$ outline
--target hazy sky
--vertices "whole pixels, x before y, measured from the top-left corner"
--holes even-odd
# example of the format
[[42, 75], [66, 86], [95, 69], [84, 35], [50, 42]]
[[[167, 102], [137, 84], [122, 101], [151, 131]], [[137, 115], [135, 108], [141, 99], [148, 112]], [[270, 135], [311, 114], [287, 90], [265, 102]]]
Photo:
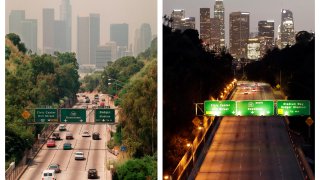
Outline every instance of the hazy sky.
[[[288, 9], [292, 11], [294, 20], [294, 25], [295, 31], [305, 30], [310, 31], [310, 30], [315, 31], [315, 0], [223, 0], [225, 11], [225, 18], [226, 40], [228, 40], [229, 32], [229, 14], [232, 12], [241, 11], [250, 13], [250, 32], [258, 32], [258, 20], [275, 20], [275, 34], [281, 19], [281, 9]], [[196, 17], [196, 27], [199, 31], [200, 8], [210, 8], [210, 16], [213, 17], [213, 13], [215, 1], [216, 0], [163, 0], [163, 14], [171, 15], [173, 9], [185, 9], [185, 16]], [[225, 42], [229, 43], [228, 41]]]
[[[129, 23], [129, 44], [133, 44], [134, 34], [135, 29], [139, 28], [142, 23], [149, 23], [151, 26], [152, 35], [157, 34], [157, 0], [86, 0], [70, 0], [72, 11], [72, 51], [76, 52], [77, 22], [77, 16], [89, 16], [89, 13], [96, 13], [100, 14], [100, 44], [104, 44], [110, 40], [110, 24], [115, 23]], [[61, 0], [5, 0], [5, 21], [6, 19], [5, 28], [5, 33], [8, 34], [8, 21], [11, 10], [25, 10], [26, 18], [29, 19], [38, 19], [38, 48], [42, 49], [42, 8], [55, 8], [55, 20], [60, 19], [60, 8]]]

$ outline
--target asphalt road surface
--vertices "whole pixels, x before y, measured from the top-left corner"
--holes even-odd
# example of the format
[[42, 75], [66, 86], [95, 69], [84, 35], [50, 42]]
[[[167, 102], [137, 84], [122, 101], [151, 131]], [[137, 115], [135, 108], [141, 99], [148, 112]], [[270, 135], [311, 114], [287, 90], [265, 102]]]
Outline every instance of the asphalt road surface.
[[[301, 180], [303, 177], [297, 161], [293, 152], [285, 126], [281, 117], [272, 116], [266, 117], [259, 117], [225, 117], [223, 118], [199, 171], [196, 178], [198, 180], [279, 180]], [[260, 84], [245, 82], [241, 82], [236, 91], [233, 100], [262, 100], [264, 99], [273, 100], [274, 98], [271, 88], [267, 84], [259, 83]]]
[[[113, 159], [117, 158], [106, 150], [107, 141], [111, 138], [109, 132], [110, 126], [105, 124], [66, 124], [67, 131], [61, 131], [57, 128], [55, 131], [60, 133], [61, 140], [56, 141], [56, 147], [50, 148], [44, 145], [35, 158], [32, 163], [25, 172], [20, 179], [23, 180], [34, 180], [41, 179], [42, 171], [46, 169], [52, 163], [56, 163], [60, 164], [61, 172], [56, 174], [58, 180], [88, 180], [87, 175], [88, 169], [94, 168], [97, 169], [100, 179], [110, 179], [110, 174], [106, 173], [106, 166], [107, 159]], [[89, 108], [92, 108], [92, 104], [80, 103], [73, 107], [76, 108], [82, 108], [85, 104], [88, 105], [87, 116], [87, 121], [94, 122], [94, 112]], [[78, 151], [84, 152], [85, 160], [75, 160], [75, 156], [74, 153]], [[73, 145], [71, 150], [63, 150], [63, 145], [65, 142], [69, 142]], [[100, 140], [92, 140], [92, 132], [100, 132]], [[72, 132], [74, 139], [72, 140], [66, 140], [65, 137], [67, 132]], [[82, 137], [82, 132], [86, 130], [90, 132], [91, 137]], [[94, 94], [87, 94], [92, 102]], [[85, 97], [80, 97], [78, 98], [82, 99]], [[110, 107], [113, 107], [112, 103]]]

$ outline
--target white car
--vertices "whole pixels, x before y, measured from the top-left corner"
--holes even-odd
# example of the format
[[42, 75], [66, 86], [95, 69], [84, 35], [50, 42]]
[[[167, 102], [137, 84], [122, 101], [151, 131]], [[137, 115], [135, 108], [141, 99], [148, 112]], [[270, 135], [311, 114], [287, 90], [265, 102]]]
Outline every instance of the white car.
[[83, 131], [82, 133], [82, 137], [90, 137], [90, 133], [87, 131]]
[[42, 180], [56, 180], [55, 170], [44, 170], [42, 173]]
[[59, 127], [59, 131], [66, 131], [66, 126], [64, 125], [60, 125]]
[[76, 152], [75, 155], [75, 160], [84, 160], [84, 153], [82, 152]]

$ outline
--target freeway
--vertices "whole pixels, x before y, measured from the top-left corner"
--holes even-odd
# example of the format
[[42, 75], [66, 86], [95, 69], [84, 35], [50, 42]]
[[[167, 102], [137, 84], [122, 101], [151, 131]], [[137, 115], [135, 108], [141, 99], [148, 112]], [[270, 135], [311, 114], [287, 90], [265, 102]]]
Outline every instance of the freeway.
[[[63, 140], [57, 140], [55, 148], [48, 148], [45, 144], [41, 149], [35, 158], [20, 179], [24, 180], [41, 179], [42, 171], [46, 169], [52, 163], [56, 163], [60, 164], [61, 173], [57, 173], [57, 179], [70, 180], [88, 180], [87, 175], [88, 169], [94, 168], [97, 169], [100, 179], [110, 179], [111, 177], [110, 171], [107, 171], [106, 166], [107, 159], [116, 159], [116, 156], [107, 151], [106, 146], [107, 142], [110, 140], [109, 125], [103, 124], [66, 124], [66, 131], [60, 131], [60, 136]], [[88, 105], [87, 114], [87, 122], [94, 122], [94, 114], [92, 109], [92, 104], [79, 103], [72, 108], [83, 108], [83, 106]], [[92, 135], [89, 137], [82, 137], [82, 131], [89, 131], [91, 135], [94, 132], [100, 132], [100, 140], [93, 140]], [[85, 160], [75, 160], [74, 153], [78, 151], [84, 152]], [[69, 142], [73, 145], [71, 150], [63, 150], [63, 145], [65, 142]], [[74, 139], [70, 140], [66, 140], [66, 132], [72, 132]], [[86, 94], [92, 102], [94, 94]], [[78, 100], [82, 102], [83, 97], [80, 96]], [[112, 109], [114, 105], [110, 103]], [[59, 132], [58, 128], [54, 131]]]
[[[303, 179], [301, 171], [291, 146], [284, 122], [282, 118], [273, 116], [267, 117], [252, 116], [252, 117], [223, 117], [210, 147], [196, 177], [197, 180], [223, 180], [227, 179], [238, 180], [263, 180], [276, 179], [287, 180], [299, 180]], [[260, 100], [264, 99], [273, 100], [274, 98], [272, 91], [269, 85], [262, 83], [239, 82], [232, 100]]]

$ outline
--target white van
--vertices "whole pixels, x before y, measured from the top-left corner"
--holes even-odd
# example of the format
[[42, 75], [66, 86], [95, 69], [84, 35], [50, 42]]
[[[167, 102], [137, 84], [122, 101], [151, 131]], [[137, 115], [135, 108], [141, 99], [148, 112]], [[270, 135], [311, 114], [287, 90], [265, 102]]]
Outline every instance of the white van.
[[55, 170], [44, 170], [42, 173], [42, 180], [56, 180]]

